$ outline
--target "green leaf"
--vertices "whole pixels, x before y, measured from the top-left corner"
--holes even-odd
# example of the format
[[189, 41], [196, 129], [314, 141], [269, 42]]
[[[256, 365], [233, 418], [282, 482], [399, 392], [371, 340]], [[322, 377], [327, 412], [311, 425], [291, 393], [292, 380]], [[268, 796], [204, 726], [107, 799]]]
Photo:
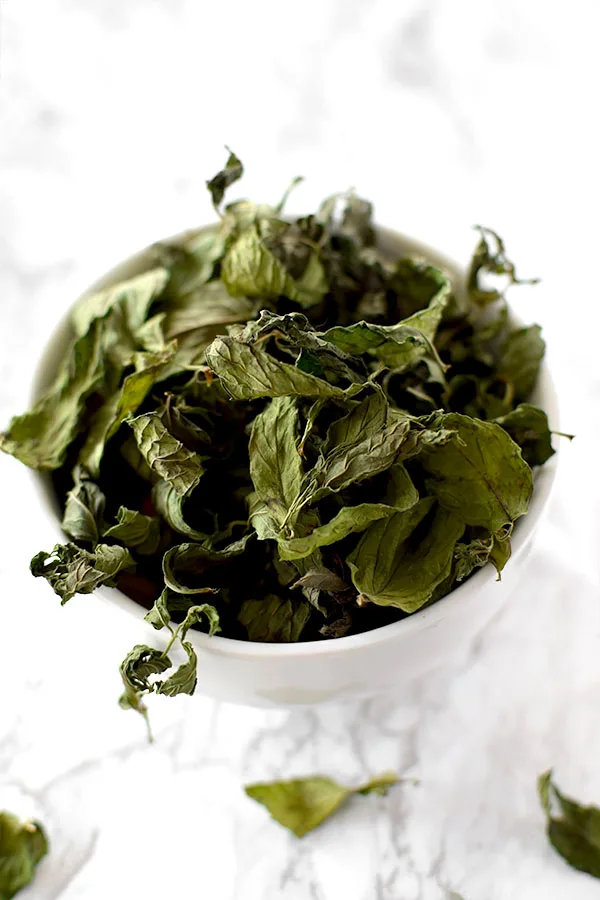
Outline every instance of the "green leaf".
[[197, 336], [197, 344], [203, 343], [207, 346], [216, 336], [227, 332], [227, 326], [237, 323], [244, 323], [254, 315], [255, 304], [244, 297], [231, 297], [222, 282], [217, 280], [199, 286], [189, 293], [179, 295], [167, 305], [164, 326], [167, 339], [179, 338], [186, 333], [195, 332]]
[[161, 480], [154, 485], [152, 492], [152, 499], [157, 510], [172, 529], [194, 541], [203, 541], [207, 539], [208, 535], [195, 529], [186, 522], [184, 515], [184, 506], [190, 499], [191, 491], [182, 495], [176, 491], [174, 487], [166, 481]]
[[277, 360], [260, 347], [245, 343], [233, 337], [220, 337], [215, 339], [206, 352], [207, 364], [219, 377], [229, 395], [236, 400], [254, 400], [262, 397], [301, 396], [311, 398], [319, 397], [345, 399], [362, 390], [362, 385], [352, 384], [347, 390], [333, 385], [320, 378], [304, 372], [292, 365]]
[[169, 626], [171, 618], [169, 604], [169, 599], [172, 593], [166, 587], [154, 602], [153, 606], [144, 617], [144, 620], [158, 630]]
[[197, 656], [191, 643], [183, 640], [182, 645], [187, 655], [187, 661], [181, 664], [176, 671], [159, 684], [156, 693], [168, 696], [175, 696], [181, 694], [193, 695], [197, 682]]
[[194, 292], [200, 287], [210, 281], [213, 276], [216, 264], [224, 254], [226, 239], [223, 228], [216, 226], [201, 229], [188, 233], [183, 241], [178, 241], [174, 244], [167, 242], [160, 242], [154, 245], [152, 249], [157, 260], [161, 265], [169, 270], [170, 277], [160, 303], [160, 309], [167, 310], [173, 302], [183, 296]]
[[213, 605], [205, 604], [192, 606], [187, 612], [184, 620], [178, 629], [178, 633], [182, 642], [185, 640], [188, 630], [202, 620], [206, 619], [209, 626], [209, 635], [212, 636], [221, 630], [219, 623], [219, 614]]
[[329, 289], [323, 267], [316, 252], [310, 254], [303, 274], [295, 280], [284, 265], [267, 246], [260, 233], [258, 224], [252, 224], [241, 232], [228, 249], [222, 262], [221, 275], [222, 280], [229, 293], [234, 297], [259, 297], [262, 301], [284, 296], [307, 308], [320, 302]]
[[152, 387], [164, 377], [169, 368], [175, 352], [174, 347], [170, 347], [160, 354], [138, 354], [135, 359], [137, 371], [127, 376], [124, 380], [118, 399], [115, 416], [107, 431], [106, 440], [113, 436], [124, 421], [136, 412], [147, 396]]
[[325, 341], [315, 330], [304, 315], [300, 313], [289, 313], [282, 316], [275, 315], [266, 310], [262, 310], [258, 319], [248, 323], [239, 336], [240, 340], [245, 343], [265, 345], [266, 339], [273, 339], [276, 351], [279, 355], [284, 354], [295, 360], [296, 367], [302, 371], [322, 378], [333, 384], [363, 382], [366, 376], [366, 369], [362, 362], [351, 358], [333, 343]]
[[279, 215], [282, 213], [286, 205], [290, 195], [295, 188], [304, 180], [302, 176], [295, 176], [290, 183], [288, 187], [285, 191], [281, 199], [274, 209], [276, 214]]
[[145, 645], [136, 645], [128, 654], [121, 664], [120, 671], [127, 695], [148, 693], [154, 691], [156, 682], [148, 680], [153, 676], [161, 675], [171, 667], [171, 662], [168, 656], [163, 652]]
[[51, 553], [41, 552], [31, 559], [30, 569], [34, 577], [44, 577], [59, 596], [63, 605], [76, 594], [89, 594], [101, 585], [112, 587], [116, 586], [115, 577], [120, 571], [134, 569], [135, 563], [129, 551], [122, 547], [98, 544], [92, 553], [82, 549], [73, 544], [69, 543], [64, 545], [56, 545]]
[[158, 414], [155, 412], [141, 415], [129, 421], [138, 447], [145, 461], [153, 472], [168, 483], [181, 496], [191, 491], [197, 486], [204, 471], [201, 457], [186, 448], [168, 432]]
[[311, 615], [311, 606], [304, 600], [284, 600], [274, 594], [270, 594], [260, 599], [248, 599], [243, 602], [237, 619], [246, 629], [249, 641], [258, 641], [276, 643], [297, 642], [300, 638], [301, 634]]
[[99, 539], [102, 526], [104, 509], [106, 500], [104, 493], [95, 483], [90, 480], [85, 470], [78, 466], [74, 471], [74, 485], [67, 495], [61, 526], [63, 530], [72, 540], [90, 544], [95, 547]]
[[243, 175], [244, 170], [241, 162], [233, 152], [229, 151], [229, 156], [224, 169], [220, 171], [209, 181], [207, 181], [207, 187], [211, 195], [213, 205], [216, 209], [220, 206], [227, 188], [240, 179]]
[[71, 323], [78, 337], [88, 334], [95, 320], [104, 318], [112, 311], [118, 310], [130, 332], [134, 335], [146, 322], [150, 308], [154, 302], [163, 292], [169, 277], [168, 271], [162, 267], [158, 267], [128, 280], [120, 282], [99, 292], [86, 296], [80, 300], [71, 312]]
[[550, 843], [569, 865], [596, 878], [600, 878], [600, 809], [594, 806], [582, 806], [561, 793], [552, 778], [552, 769], [538, 778], [538, 790], [541, 802], [547, 817], [547, 833]]
[[[408, 613], [415, 612], [431, 599], [437, 587], [451, 574], [455, 545], [464, 532], [464, 523], [453, 513], [436, 505], [433, 497], [426, 497], [406, 511], [372, 524], [364, 533], [359, 543], [347, 560], [355, 587], [365, 599], [379, 605], [396, 607]], [[426, 528], [418, 528], [424, 522]]]
[[410, 418], [397, 411], [391, 414], [385, 397], [377, 391], [355, 405], [349, 413], [331, 425], [321, 452], [313, 469], [307, 476], [306, 480], [313, 489], [309, 499], [313, 502], [331, 492], [336, 492], [373, 476], [391, 467], [397, 459], [400, 449], [410, 430]]
[[483, 567], [488, 561], [492, 562], [497, 571], [499, 581], [501, 572], [510, 557], [510, 541], [506, 535], [500, 536], [488, 533], [483, 536], [474, 538], [468, 543], [457, 542], [454, 555], [455, 563], [455, 579], [459, 582], [468, 577], [476, 568]]
[[456, 432], [455, 438], [440, 446], [423, 448], [418, 461], [429, 475], [428, 490], [438, 498], [441, 505], [456, 515], [467, 525], [483, 527], [494, 533], [527, 512], [533, 486], [531, 469], [523, 459], [519, 448], [500, 425], [481, 421], [459, 414], [452, 413], [432, 415], [427, 425], [434, 431], [439, 428]]
[[0, 899], [9, 900], [32, 881], [38, 864], [48, 851], [48, 841], [43, 828], [38, 822], [20, 820], [14, 815], [3, 810], [0, 814]]
[[336, 593], [344, 593], [352, 590], [352, 587], [345, 582], [337, 575], [329, 569], [325, 567], [319, 567], [310, 570], [299, 579], [291, 586], [294, 588], [300, 587], [307, 588], [314, 590]]
[[526, 400], [534, 389], [545, 352], [545, 343], [541, 336], [541, 327], [537, 324], [511, 332], [502, 349], [498, 366], [498, 375], [511, 385], [517, 400]]
[[506, 276], [509, 284], [537, 284], [537, 279], [522, 280], [517, 277], [514, 264], [507, 258], [504, 243], [500, 237], [491, 229], [480, 226], [475, 226], [480, 234], [480, 240], [473, 256], [467, 278], [467, 288], [471, 299], [475, 305], [484, 307], [503, 297], [503, 290], [491, 287], [486, 287], [480, 276]]
[[327, 523], [317, 527], [307, 536], [279, 541], [279, 555], [282, 560], [294, 560], [308, 556], [319, 547], [334, 544], [353, 533], [364, 531], [372, 522], [390, 517], [396, 512], [407, 510], [418, 502], [418, 494], [411, 480], [403, 466], [400, 464], [394, 467], [394, 483], [396, 489], [391, 503], [362, 503], [355, 506], [344, 507]]
[[394, 513], [394, 508], [384, 504], [364, 503], [351, 507], [343, 507], [332, 520], [325, 524], [316, 528], [308, 536], [279, 540], [279, 552], [281, 560], [294, 560], [306, 557], [320, 547], [330, 545], [342, 540], [350, 534], [363, 531], [371, 522], [388, 517]]
[[146, 398], [151, 388], [167, 374], [175, 352], [173, 346], [160, 355], [146, 354], [138, 354], [139, 370], [127, 376], [124, 380], [122, 386], [107, 399], [94, 418], [79, 456], [79, 461], [94, 477], [99, 475], [102, 458], [107, 443], [117, 432], [123, 422], [135, 413]]
[[167, 588], [165, 588], [154, 602], [154, 604], [145, 616], [144, 620], [153, 627], [158, 630], [166, 627], [170, 628], [171, 619], [173, 614], [188, 613], [195, 605], [195, 596], [178, 593]]
[[12, 419], [8, 431], [0, 437], [0, 449], [12, 455], [31, 468], [39, 470], [54, 470], [63, 465], [68, 448], [83, 426], [87, 400], [93, 393], [101, 388], [105, 374], [103, 347], [103, 323], [96, 323], [89, 331], [74, 342], [52, 386], [46, 391], [29, 412]]
[[527, 403], [522, 403], [509, 413], [494, 420], [499, 425], [506, 430], [513, 440], [521, 449], [523, 457], [530, 466], [542, 465], [554, 454], [548, 420], [546, 413], [540, 409]]
[[323, 338], [331, 342], [348, 354], [357, 355], [368, 353], [374, 356], [385, 366], [399, 373], [403, 372], [413, 367], [427, 356], [443, 370], [433, 344], [423, 333], [416, 328], [402, 323], [392, 326], [375, 325], [362, 321], [348, 327], [335, 326], [323, 334]]
[[354, 241], [359, 247], [372, 246], [375, 241], [375, 233], [372, 218], [373, 208], [371, 203], [357, 196], [351, 192], [347, 197], [343, 211], [340, 226], [340, 233]]
[[403, 320], [401, 324], [415, 329], [425, 336], [430, 342], [434, 341], [439, 327], [444, 315], [450, 304], [451, 296], [451, 283], [444, 274], [440, 272], [440, 287], [429, 302], [427, 307], [417, 311]]
[[397, 296], [397, 314], [394, 320], [403, 319], [412, 314], [427, 308], [437, 295], [448, 286], [448, 277], [443, 271], [419, 259], [404, 257], [395, 263], [389, 287]]
[[103, 533], [103, 538], [111, 538], [120, 542], [129, 548], [134, 549], [142, 555], [152, 555], [157, 551], [160, 540], [160, 518], [143, 515], [137, 511], [120, 506], [117, 515], [117, 524], [106, 529]]
[[370, 793], [385, 794], [389, 788], [399, 781], [393, 773], [386, 772], [382, 775], [357, 788], [344, 787], [331, 779], [323, 777], [314, 777], [267, 783], [257, 783], [246, 786], [245, 790], [248, 796], [265, 806], [273, 818], [279, 823], [290, 830], [298, 837], [302, 837], [324, 822], [354, 794], [366, 795]]
[[200, 544], [186, 543], [176, 545], [166, 552], [163, 558], [163, 571], [166, 585], [174, 591], [181, 593], [194, 594], [212, 592], [213, 588], [203, 585], [197, 585], [197, 580], [215, 567], [227, 564], [230, 560], [240, 556], [245, 552], [248, 541], [252, 535], [247, 535], [239, 540], [234, 542], [220, 550], [215, 550]]
[[[250, 474], [257, 497], [266, 504], [277, 528], [281, 530], [288, 519], [290, 510], [300, 491], [304, 472], [301, 459], [296, 446], [298, 427], [298, 412], [296, 402], [292, 397], [275, 397], [254, 421], [249, 442]], [[295, 524], [293, 518], [289, 524]]]

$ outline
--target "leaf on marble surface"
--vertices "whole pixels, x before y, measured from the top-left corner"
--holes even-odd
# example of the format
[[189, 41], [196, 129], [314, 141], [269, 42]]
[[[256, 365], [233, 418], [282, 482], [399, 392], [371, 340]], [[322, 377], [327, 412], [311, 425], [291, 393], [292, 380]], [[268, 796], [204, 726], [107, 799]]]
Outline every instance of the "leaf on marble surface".
[[0, 817], [0, 900], [10, 900], [21, 890], [32, 882], [37, 865], [48, 852], [48, 840], [44, 830], [40, 823], [33, 821], [22, 821], [16, 816], [6, 811], [1, 811]]
[[346, 787], [329, 778], [321, 777], [302, 778], [285, 781], [252, 784], [245, 787], [247, 795], [267, 808], [271, 816], [280, 824], [287, 828], [300, 838], [320, 825], [345, 803], [353, 795], [374, 793], [382, 795], [399, 780], [393, 772], [386, 772], [363, 785], [356, 788]]
[[538, 791], [541, 803], [547, 818], [547, 833], [550, 843], [569, 865], [596, 878], [600, 878], [600, 808], [593, 806], [583, 806], [561, 793], [553, 779], [553, 771], [549, 770], [538, 778]]

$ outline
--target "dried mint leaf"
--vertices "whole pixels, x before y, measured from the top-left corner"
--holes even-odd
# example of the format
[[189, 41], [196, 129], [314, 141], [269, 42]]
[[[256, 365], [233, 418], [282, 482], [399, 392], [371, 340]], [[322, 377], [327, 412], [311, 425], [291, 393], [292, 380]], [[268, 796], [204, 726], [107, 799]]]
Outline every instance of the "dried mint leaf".
[[538, 778], [538, 791], [541, 803], [547, 818], [547, 833], [550, 843], [569, 865], [596, 878], [600, 878], [600, 809], [594, 806], [583, 806], [562, 794], [554, 782], [551, 769]]
[[300, 838], [320, 825], [342, 806], [352, 795], [385, 794], [389, 788], [398, 782], [398, 778], [391, 772], [387, 772], [356, 788], [349, 788], [341, 785], [330, 778], [316, 777], [266, 783], [257, 783], [246, 786], [245, 790], [248, 796], [265, 806], [272, 817], [280, 824], [287, 828]]
[[32, 821], [22, 821], [16, 816], [3, 810], [0, 814], [0, 897], [4, 900], [9, 900], [33, 881], [36, 868], [48, 851], [48, 841], [44, 830], [40, 823]]

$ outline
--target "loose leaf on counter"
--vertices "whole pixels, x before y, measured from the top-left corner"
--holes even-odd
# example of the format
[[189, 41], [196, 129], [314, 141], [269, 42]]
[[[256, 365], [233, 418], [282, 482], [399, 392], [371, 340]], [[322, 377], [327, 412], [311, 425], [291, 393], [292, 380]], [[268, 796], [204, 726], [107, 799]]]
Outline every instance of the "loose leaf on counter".
[[600, 808], [593, 806], [583, 806], [562, 794], [557, 787], [550, 770], [538, 778], [538, 789], [540, 800], [547, 817], [547, 833], [550, 843], [569, 865], [596, 878], [600, 878]]
[[133, 549], [144, 555], [151, 555], [156, 552], [160, 539], [160, 519], [156, 517], [150, 517], [124, 507], [120, 507], [117, 513], [117, 523], [107, 528], [103, 533], [103, 538], [110, 538], [118, 541], [126, 547]]
[[540, 367], [545, 351], [545, 343], [541, 336], [541, 329], [539, 325], [533, 325], [513, 332], [508, 337], [502, 350], [498, 368], [498, 375], [508, 382], [512, 389], [517, 400], [525, 400], [531, 393], [536, 383]]
[[398, 778], [392, 772], [386, 772], [357, 788], [349, 788], [341, 785], [331, 779], [323, 777], [316, 777], [277, 782], [250, 784], [245, 789], [248, 796], [265, 806], [273, 818], [300, 838], [321, 824], [334, 813], [353, 795], [374, 793], [382, 795], [392, 786], [398, 782]]
[[[451, 574], [455, 545], [464, 532], [464, 523], [452, 512], [436, 505], [433, 497], [427, 497], [408, 510], [372, 524], [363, 534], [359, 544], [347, 560], [355, 587], [364, 599], [379, 605], [396, 607], [407, 613], [415, 612], [432, 599], [435, 591]], [[417, 535], [419, 526], [427, 519], [427, 527], [418, 540]]]
[[30, 569], [34, 577], [44, 577], [59, 596], [63, 605], [76, 594], [85, 594], [93, 592], [100, 584], [112, 587], [116, 585], [115, 577], [123, 570], [132, 570], [135, 566], [135, 561], [127, 549], [123, 547], [98, 544], [92, 553], [82, 549], [71, 543], [63, 545], [56, 545], [51, 553], [41, 552], [31, 559]]
[[55, 470], [64, 464], [68, 447], [82, 428], [86, 402], [91, 395], [101, 387], [105, 373], [103, 346], [103, 323], [95, 323], [89, 330], [75, 341], [53, 384], [41, 397], [30, 411], [12, 419], [8, 431], [0, 437], [0, 449], [11, 454], [31, 468], [39, 470]]
[[555, 452], [552, 446], [550, 429], [546, 412], [528, 403], [522, 403], [506, 415], [495, 419], [495, 423], [503, 427], [520, 448], [524, 459], [531, 467], [544, 464]]
[[10, 900], [33, 880], [37, 865], [48, 852], [48, 841], [43, 828], [37, 821], [22, 821], [16, 816], [3, 810], [0, 815], [0, 900]]
[[204, 471], [201, 457], [184, 447], [182, 443], [172, 436], [165, 427], [160, 416], [156, 412], [142, 415], [129, 421], [138, 447], [144, 459], [155, 474], [166, 481], [176, 493], [182, 496], [193, 490], [197, 486]]
[[425, 448], [419, 456], [419, 461], [429, 475], [429, 489], [443, 507], [451, 511], [466, 524], [486, 528], [494, 533], [526, 513], [533, 488], [531, 469], [523, 459], [520, 450], [504, 429], [497, 425], [457, 414], [434, 415], [428, 423], [430, 429], [442, 428], [455, 431], [456, 437], [441, 446]]
[[298, 641], [311, 615], [311, 607], [305, 600], [301, 599], [296, 601], [284, 600], [274, 594], [260, 599], [248, 599], [243, 601], [238, 618], [239, 622], [246, 629], [249, 640], [254, 641], [285, 643]]

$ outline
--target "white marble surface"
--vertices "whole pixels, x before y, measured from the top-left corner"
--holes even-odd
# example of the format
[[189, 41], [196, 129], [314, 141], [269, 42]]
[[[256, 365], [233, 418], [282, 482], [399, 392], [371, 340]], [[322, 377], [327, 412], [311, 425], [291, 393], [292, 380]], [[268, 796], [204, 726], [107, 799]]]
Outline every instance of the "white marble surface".
[[[36, 517], [37, 499], [28, 474], [10, 459], [0, 458], [0, 607], [2, 632], [0, 714], [0, 805], [42, 817], [53, 846], [25, 900], [95, 900], [105, 896], [229, 900], [447, 900], [457, 891], [467, 900], [593, 900], [600, 890], [598, 882], [570, 870], [547, 846], [535, 793], [535, 775], [552, 764], [564, 789], [586, 800], [600, 802], [600, 631], [597, 344], [598, 140], [596, 129], [599, 12], [595, 0], [555, 3], [482, 0], [321, 0], [212, 4], [195, 0], [2, 0], [0, 111], [0, 407], [2, 422], [25, 405], [32, 366], [55, 320], [71, 301], [75, 287], [139, 245], [210, 216], [202, 182], [218, 168], [226, 142], [247, 162], [247, 192], [271, 198], [297, 171], [309, 176], [295, 203], [306, 208], [324, 192], [353, 185], [376, 201], [380, 221], [423, 237], [460, 256], [468, 252], [471, 223], [481, 220], [501, 230], [524, 269], [545, 279], [535, 293], [513, 295], [521, 313], [544, 323], [563, 404], [562, 426], [579, 437], [563, 449], [558, 488], [518, 594], [457, 667], [362, 705], [294, 712], [239, 709], [196, 697], [152, 703], [156, 745], [146, 746], [139, 718], [117, 709], [118, 663], [135, 638], [135, 626], [92, 598], [77, 598], [64, 609], [27, 571], [29, 557], [54, 539]], [[358, 799], [320, 830], [299, 843], [272, 822], [240, 789], [245, 781], [321, 771], [352, 782], [387, 768], [421, 781], [395, 787], [386, 798]]]

